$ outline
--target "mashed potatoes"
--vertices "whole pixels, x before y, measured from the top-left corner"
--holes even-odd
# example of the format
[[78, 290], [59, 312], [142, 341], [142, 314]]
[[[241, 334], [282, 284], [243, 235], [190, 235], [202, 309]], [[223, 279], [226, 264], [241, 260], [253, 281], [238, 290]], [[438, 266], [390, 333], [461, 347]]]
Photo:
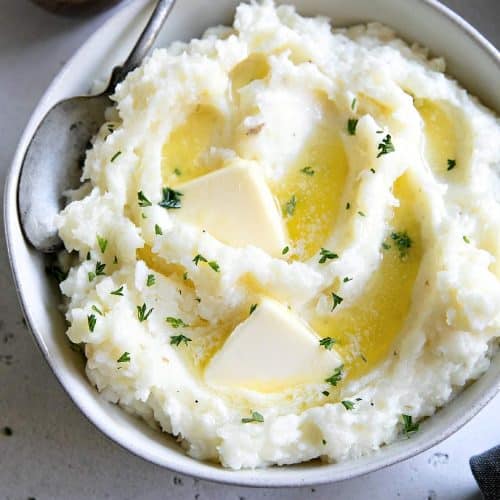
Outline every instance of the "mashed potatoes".
[[379, 23], [332, 31], [328, 19], [300, 17], [292, 7], [264, 3], [238, 6], [233, 27], [210, 28], [202, 39], [157, 50], [116, 89], [115, 104], [86, 157], [82, 186], [58, 219], [60, 234], [74, 261], [61, 288], [67, 298], [68, 338], [85, 346], [87, 376], [104, 397], [178, 437], [189, 455], [236, 469], [295, 463], [319, 457], [327, 461], [342, 461], [366, 455], [403, 435], [418, 431], [418, 421], [432, 414], [487, 369], [500, 332], [500, 219], [498, 182], [500, 127], [496, 117], [445, 75], [442, 59], [428, 59], [425, 49], [409, 47]]

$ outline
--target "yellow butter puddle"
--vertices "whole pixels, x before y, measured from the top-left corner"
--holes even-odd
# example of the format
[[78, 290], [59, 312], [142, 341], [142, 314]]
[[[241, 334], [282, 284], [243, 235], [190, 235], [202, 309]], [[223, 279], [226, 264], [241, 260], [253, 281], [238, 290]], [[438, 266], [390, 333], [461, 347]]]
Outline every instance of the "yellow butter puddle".
[[[384, 243], [391, 248], [382, 249], [382, 259], [379, 267], [366, 286], [366, 290], [357, 302], [348, 306], [338, 305], [334, 313], [327, 316], [314, 318], [311, 322], [311, 327], [322, 337], [331, 337], [336, 340], [335, 347], [343, 358], [346, 379], [356, 379], [366, 374], [393, 354], [394, 345], [408, 314], [411, 302], [413, 288], [421, 260], [422, 248], [420, 229], [412, 204], [413, 195], [411, 186], [405, 174], [395, 183], [394, 192], [401, 205], [395, 209], [390, 231]], [[401, 234], [404, 230], [411, 239], [411, 246], [402, 258], [396, 243], [391, 237], [392, 232]], [[344, 296], [347, 300], [348, 284]]]
[[290, 245], [296, 252], [300, 260], [306, 260], [319, 251], [331, 234], [337, 218], [348, 169], [347, 159], [337, 127], [323, 122], [315, 130], [284, 178], [272, 188], [281, 208], [288, 233]]

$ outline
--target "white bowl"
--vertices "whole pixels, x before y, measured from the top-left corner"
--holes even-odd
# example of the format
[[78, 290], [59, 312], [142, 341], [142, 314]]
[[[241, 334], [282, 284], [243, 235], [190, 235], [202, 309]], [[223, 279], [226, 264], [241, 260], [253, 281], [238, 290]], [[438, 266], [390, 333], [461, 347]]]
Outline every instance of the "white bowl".
[[[123, 60], [145, 22], [151, 7], [147, 0], [140, 0], [126, 5], [89, 39], [65, 66], [51, 84], [35, 110], [20, 141], [6, 182], [4, 211], [7, 242], [11, 265], [21, 305], [34, 337], [57, 378], [78, 407], [103, 433], [132, 452], [150, 461], [181, 473], [209, 480], [252, 486], [300, 486], [339, 481], [372, 471], [408, 458], [425, 450], [449, 436], [475, 415], [500, 390], [500, 355], [496, 356], [487, 372], [454, 400], [421, 425], [421, 431], [410, 439], [403, 440], [383, 448], [376, 454], [351, 462], [326, 465], [317, 461], [299, 465], [255, 470], [231, 471], [214, 464], [199, 462], [187, 456], [173, 438], [153, 430], [137, 418], [131, 417], [119, 408], [104, 401], [86, 379], [82, 360], [70, 349], [65, 336], [65, 323], [58, 309], [60, 299], [58, 291], [45, 272], [43, 258], [28, 245], [22, 235], [17, 207], [17, 191], [21, 164], [29, 139], [47, 110], [60, 99], [86, 93], [94, 80], [109, 75], [112, 66]], [[330, 17], [336, 26], [376, 20], [393, 27], [405, 39], [418, 42], [447, 59], [449, 73], [487, 105], [499, 112], [500, 57], [494, 47], [461, 18], [434, 0], [289, 0], [305, 15], [323, 14]], [[231, 22], [238, 0], [191, 0], [178, 1], [158, 41], [159, 46], [177, 39], [186, 40], [198, 36], [209, 26]]]

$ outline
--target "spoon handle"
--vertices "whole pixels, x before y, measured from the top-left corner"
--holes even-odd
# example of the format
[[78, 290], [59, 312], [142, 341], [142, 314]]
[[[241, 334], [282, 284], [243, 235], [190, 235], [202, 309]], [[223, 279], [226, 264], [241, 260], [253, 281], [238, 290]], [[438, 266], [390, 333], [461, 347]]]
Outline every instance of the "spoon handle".
[[152, 46], [163, 24], [170, 12], [176, 0], [158, 0], [151, 16], [134, 47], [125, 62], [120, 66], [114, 68], [107, 88], [105, 93], [110, 94], [114, 92], [116, 85], [122, 81], [128, 73], [138, 67]]

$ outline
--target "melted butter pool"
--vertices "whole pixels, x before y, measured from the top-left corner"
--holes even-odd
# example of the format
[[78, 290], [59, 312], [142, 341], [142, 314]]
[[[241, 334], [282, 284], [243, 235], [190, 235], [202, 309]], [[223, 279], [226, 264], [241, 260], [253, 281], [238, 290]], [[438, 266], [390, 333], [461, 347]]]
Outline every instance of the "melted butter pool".
[[[314, 318], [311, 322], [312, 328], [322, 337], [330, 336], [337, 341], [335, 347], [343, 358], [346, 379], [356, 379], [366, 374], [393, 354], [393, 346], [402, 328], [410, 308], [413, 288], [422, 257], [422, 246], [419, 223], [412, 207], [412, 188], [405, 174], [394, 184], [394, 193], [400, 202], [400, 206], [396, 208], [390, 225], [391, 229], [385, 241], [391, 248], [382, 250], [382, 259], [378, 268], [368, 283], [364, 294], [353, 304], [346, 307], [338, 306], [334, 314]], [[391, 233], [406, 231], [412, 243], [405, 257], [401, 257], [398, 249], [391, 237]]]

